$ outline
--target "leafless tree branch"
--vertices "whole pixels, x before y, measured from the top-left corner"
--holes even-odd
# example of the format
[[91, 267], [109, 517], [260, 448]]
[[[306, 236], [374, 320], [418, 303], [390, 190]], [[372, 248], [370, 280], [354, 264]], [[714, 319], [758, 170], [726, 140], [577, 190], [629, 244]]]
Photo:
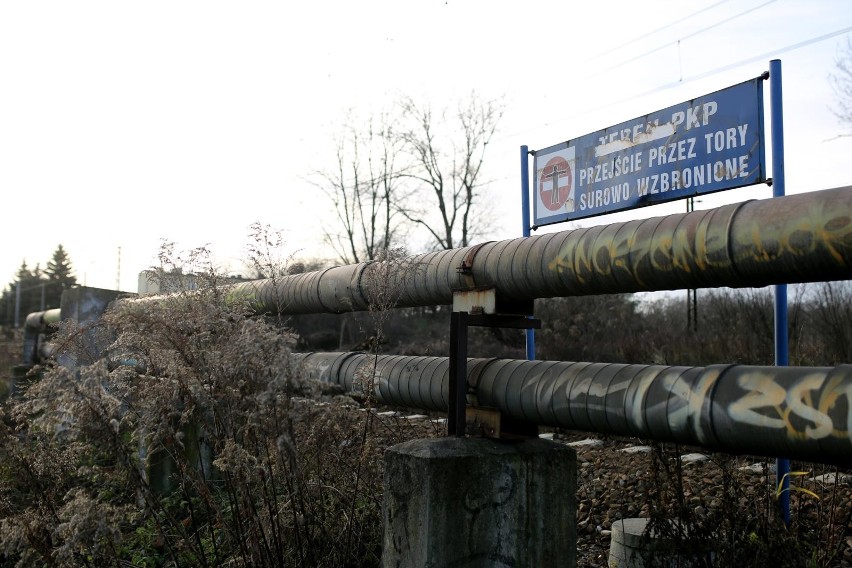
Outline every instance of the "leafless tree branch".
[[[835, 67], [834, 72], [829, 75], [829, 81], [835, 93], [836, 99], [835, 106], [832, 110], [835, 115], [844, 126], [848, 127], [852, 127], [852, 38], [847, 38], [845, 45], [840, 49], [835, 61]], [[850, 134], [843, 134], [840, 136], [845, 136]]]
[[339, 136], [335, 138], [335, 169], [314, 171], [311, 182], [328, 197], [337, 221], [323, 228], [325, 241], [331, 246], [340, 261], [349, 264], [375, 259], [379, 252], [387, 248], [400, 229], [395, 204], [398, 183], [402, 174], [401, 159], [402, 143], [393, 130], [391, 117], [384, 111], [369, 118], [363, 127], [350, 112]]
[[[495, 133], [504, 110], [502, 101], [484, 100], [472, 92], [454, 111], [445, 110], [437, 116], [430, 105], [417, 102], [412, 97], [403, 97], [398, 103], [407, 127], [400, 133], [406, 149], [412, 154], [413, 168], [406, 178], [417, 183], [414, 192], [424, 194], [420, 207], [400, 203], [400, 213], [412, 223], [426, 228], [441, 249], [449, 249], [459, 246], [468, 246], [484, 224], [475, 222], [472, 212], [480, 197], [480, 190], [485, 185], [481, 178], [482, 169], [488, 144]], [[439, 132], [447, 134], [440, 138]]]

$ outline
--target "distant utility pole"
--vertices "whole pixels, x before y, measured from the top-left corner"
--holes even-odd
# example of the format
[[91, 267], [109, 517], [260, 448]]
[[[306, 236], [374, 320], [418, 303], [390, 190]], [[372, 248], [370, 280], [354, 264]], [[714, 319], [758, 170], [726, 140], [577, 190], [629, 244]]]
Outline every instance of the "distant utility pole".
[[14, 313], [14, 327], [17, 328], [19, 327], [21, 296], [21, 283], [19, 279], [16, 285], [15, 315]]
[[117, 266], [116, 285], [115, 287], [116, 291], [120, 291], [120, 285], [121, 263], [121, 248], [119, 245], [117, 253]]
[[[697, 303], [697, 289], [687, 289], [687, 330], [695, 332], [698, 328]], [[686, 201], [686, 207], [687, 213], [694, 212], [694, 197], [688, 197]]]

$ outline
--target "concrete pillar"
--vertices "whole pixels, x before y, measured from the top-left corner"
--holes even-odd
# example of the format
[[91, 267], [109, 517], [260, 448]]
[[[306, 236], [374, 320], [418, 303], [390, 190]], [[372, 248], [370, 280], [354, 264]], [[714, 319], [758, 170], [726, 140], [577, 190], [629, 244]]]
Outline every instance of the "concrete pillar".
[[516, 441], [448, 437], [409, 441], [389, 448], [385, 455], [385, 478], [383, 566], [387, 568], [463, 566], [467, 568], [505, 567], [572, 568], [576, 566], [576, 522], [575, 517], [576, 453], [567, 446], [540, 439], [528, 439]]

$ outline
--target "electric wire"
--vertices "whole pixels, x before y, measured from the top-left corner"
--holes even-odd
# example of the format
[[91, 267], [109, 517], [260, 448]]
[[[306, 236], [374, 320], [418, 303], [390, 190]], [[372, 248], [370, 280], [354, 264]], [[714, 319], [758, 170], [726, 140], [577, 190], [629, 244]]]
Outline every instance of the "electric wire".
[[[690, 33], [676, 40], [624, 61], [588, 77], [589, 79], [597, 77], [607, 72], [647, 56], [672, 45], [680, 45], [681, 41], [694, 37], [773, 3], [778, 0], [768, 0], [764, 3], [728, 17], [703, 28]], [[624, 43], [616, 47], [595, 56], [588, 61], [593, 60], [669, 28], [675, 25], [714, 8], [730, 0], [720, 0], [720, 1]], [[629, 97], [556, 120], [556, 123], [572, 118], [607, 108], [635, 98], [654, 93], [656, 89], [641, 94]], [[449, 118], [444, 114], [434, 126], [441, 127], [449, 123]], [[547, 123], [538, 127], [518, 132], [517, 134], [536, 130], [554, 123]], [[450, 134], [461, 132], [456, 128], [450, 127]], [[667, 90], [672, 85], [664, 85], [656, 90]], [[504, 140], [513, 135], [509, 135], [498, 140]], [[492, 140], [489, 144], [493, 145], [497, 140]], [[491, 105], [496, 99], [488, 101]], [[684, 82], [682, 76], [680, 82]]]
[[[837, 36], [852, 31], [852, 26], [844, 28], [792, 44], [771, 50], [755, 56], [718, 67], [692, 76], [682, 77], [677, 81], [664, 84], [642, 92], [628, 96], [531, 128], [509, 134], [491, 140], [488, 145], [492, 146], [502, 141], [574, 118], [616, 106], [635, 99], [644, 97], [739, 67], [763, 60], [773, 56], [796, 50]], [[646, 56], [670, 45], [677, 45], [680, 41], [693, 37], [773, 3], [778, 0], [768, 0], [768, 1], [689, 34], [680, 39], [620, 63], [608, 69], [609, 71]], [[658, 32], [693, 16], [717, 6], [729, 0], [723, 0], [704, 9], [623, 44], [619, 48]], [[514, 175], [489, 179], [486, 185], [514, 178]], [[450, 120], [446, 117], [442, 117], [438, 123], [444, 127]], [[504, 151], [497, 155], [508, 155], [508, 151]]]
[[[608, 68], [589, 77], [593, 78], [663, 49], [672, 45], [679, 45], [681, 41], [698, 35], [777, 1], [778, 0], [769, 0], [764, 3], [719, 21], [707, 27], [700, 29], [672, 42], [666, 44]], [[595, 60], [607, 54], [639, 41], [714, 8], [730, 0], [721, 0], [713, 4], [667, 24], [592, 57], [589, 61]], [[439, 127], [447, 124], [450, 120], [444, 115], [434, 124]], [[582, 113], [573, 115], [565, 118], [570, 118], [607, 107], [599, 107]], [[451, 129], [450, 133], [458, 133], [458, 129]], [[492, 104], [497, 100], [493, 98], [487, 102]]]
[[614, 52], [667, 29], [712, 9], [730, 0], [721, 0], [716, 3], [669, 23], [654, 30], [646, 33], [591, 57], [588, 61], [594, 61], [604, 56]]
[[586, 78], [587, 79], [595, 78], [611, 71], [660, 51], [668, 47], [676, 45], [685, 40], [694, 37], [712, 29], [755, 11], [777, 1], [778, 0], [769, 0], [764, 3], [714, 23], [706, 27], [691, 33], [672, 42], [667, 43], [606, 68]]
[[[797, 43], [773, 50], [764, 53], [738, 62], [722, 66], [694, 76], [688, 77], [683, 80], [684, 83], [705, 78], [714, 74], [729, 70], [733, 68], [759, 61], [766, 58], [788, 52], [832, 38], [845, 33], [852, 32], [852, 26], [848, 27]], [[665, 88], [678, 85], [676, 84], [665, 85]]]
[[[714, 70], [700, 76], [683, 78], [682, 73], [678, 82], [660, 86], [645, 92], [627, 97], [546, 123], [542, 125], [504, 136], [490, 142], [492, 144], [516, 135], [540, 129], [547, 126], [623, 103], [633, 99], [643, 97], [682, 84], [699, 79], [719, 71]], [[587, 79], [594, 78], [673, 45], [679, 46], [682, 41], [695, 37], [705, 32], [762, 8], [778, 0], [768, 0], [763, 3], [723, 19], [708, 26], [690, 33], [676, 40], [624, 61], [588, 77]], [[722, 0], [707, 7], [654, 30], [625, 43], [604, 53], [608, 53], [652, 35], [722, 4], [729, 0]], [[750, 60], [730, 65], [731, 68], [753, 62]], [[599, 57], [604, 54], [600, 54], [591, 59]], [[719, 70], [727, 70], [728, 66]], [[830, 35], [822, 38], [834, 37]]]
[[658, 86], [643, 92], [633, 94], [614, 101], [578, 112], [531, 128], [505, 135], [496, 140], [492, 141], [492, 144], [501, 141], [563, 122], [567, 120], [612, 107], [635, 99], [640, 98], [708, 77], [726, 71], [763, 60], [770, 57], [805, 47], [852, 31], [852, 26], [843, 28], [793, 44], [770, 50], [759, 55], [728, 64], [694, 75], [685, 77], [679, 80]]

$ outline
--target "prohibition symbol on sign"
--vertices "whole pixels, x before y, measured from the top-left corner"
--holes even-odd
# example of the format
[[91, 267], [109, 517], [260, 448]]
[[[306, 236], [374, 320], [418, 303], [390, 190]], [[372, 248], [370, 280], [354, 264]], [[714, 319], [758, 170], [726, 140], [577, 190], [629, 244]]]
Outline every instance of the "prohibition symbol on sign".
[[574, 212], [574, 202], [572, 189], [573, 181], [573, 174], [569, 162], [561, 156], [555, 156], [549, 160], [541, 170], [539, 177], [539, 191], [541, 204], [550, 211], [559, 211]]

